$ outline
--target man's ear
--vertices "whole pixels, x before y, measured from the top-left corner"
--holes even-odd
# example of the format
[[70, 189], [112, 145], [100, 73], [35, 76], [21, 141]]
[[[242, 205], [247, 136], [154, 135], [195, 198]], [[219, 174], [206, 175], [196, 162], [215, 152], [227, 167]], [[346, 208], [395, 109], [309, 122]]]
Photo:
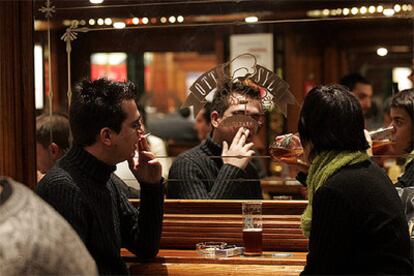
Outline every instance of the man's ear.
[[214, 128], [218, 128], [219, 124], [221, 120], [221, 119], [218, 112], [217, 111], [213, 111], [210, 116], [211, 120], [211, 124]]
[[106, 127], [101, 129], [99, 134], [98, 136], [98, 140], [99, 140], [104, 144], [108, 146], [111, 146], [113, 142], [112, 139], [112, 131], [111, 129]]
[[54, 160], [58, 160], [56, 159], [60, 158], [60, 155], [61, 151], [59, 147], [56, 143], [52, 142], [48, 147], [49, 152], [52, 156]]

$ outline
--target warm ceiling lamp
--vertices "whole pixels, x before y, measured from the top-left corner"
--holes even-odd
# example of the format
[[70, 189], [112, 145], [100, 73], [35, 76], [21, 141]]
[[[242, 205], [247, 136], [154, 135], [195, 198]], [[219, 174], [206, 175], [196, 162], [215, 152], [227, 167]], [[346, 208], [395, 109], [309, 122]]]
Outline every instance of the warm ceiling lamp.
[[382, 57], [387, 55], [388, 54], [388, 50], [386, 48], [382, 47], [381, 47], [377, 49], [377, 55]]
[[256, 16], [248, 16], [250, 17], [246, 17], [245, 20], [246, 23], [253, 23], [258, 22], [258, 17]]
[[103, 3], [104, 0], [89, 0], [90, 3], [95, 4], [99, 4]]

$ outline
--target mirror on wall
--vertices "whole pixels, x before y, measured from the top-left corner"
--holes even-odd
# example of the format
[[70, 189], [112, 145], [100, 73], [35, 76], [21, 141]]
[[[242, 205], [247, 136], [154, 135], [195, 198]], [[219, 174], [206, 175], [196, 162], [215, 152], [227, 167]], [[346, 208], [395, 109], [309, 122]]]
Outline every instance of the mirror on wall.
[[[254, 138], [257, 165], [260, 169], [261, 184], [267, 198], [298, 199], [303, 197], [300, 186], [294, 179], [297, 170], [289, 165], [271, 160], [268, 149], [276, 135], [296, 131], [299, 108], [304, 96], [314, 85], [338, 82], [346, 73], [359, 72], [371, 81], [374, 93], [370, 113], [374, 121], [373, 128], [382, 127], [384, 102], [395, 92], [413, 85], [408, 76], [413, 72], [413, 12], [412, 1], [275, 1], [270, 0], [222, 1], [209, 0], [193, 1], [116, 1], [112, 0], [96, 1], [81, 0], [69, 1], [35, 1], [35, 58], [36, 106], [38, 114], [52, 112], [67, 113], [71, 86], [81, 79], [106, 77], [115, 80], [132, 80], [138, 87], [138, 98], [146, 113], [146, 126], [148, 131], [160, 138], [165, 145], [165, 151], [158, 156], [165, 168], [164, 175], [168, 179], [168, 168], [177, 155], [199, 144], [196, 121], [193, 110], [180, 110], [188, 95], [189, 88], [199, 76], [218, 65], [228, 61], [242, 53], [249, 53], [256, 56], [258, 63], [274, 72], [289, 84], [291, 93], [295, 96], [298, 105], [289, 105], [286, 118], [276, 109], [266, 112], [264, 126]], [[137, 187], [136, 181], [127, 173], [124, 177], [130, 185]]]

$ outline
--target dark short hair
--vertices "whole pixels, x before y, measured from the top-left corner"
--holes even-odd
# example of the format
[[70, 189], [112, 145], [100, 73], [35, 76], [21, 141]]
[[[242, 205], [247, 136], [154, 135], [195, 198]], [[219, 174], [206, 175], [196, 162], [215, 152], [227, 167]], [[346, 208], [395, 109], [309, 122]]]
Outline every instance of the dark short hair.
[[73, 143], [80, 146], [89, 146], [95, 143], [97, 136], [102, 128], [108, 127], [117, 133], [121, 131], [122, 123], [128, 115], [122, 109], [122, 102], [129, 100], [135, 100], [136, 96], [136, 86], [131, 82], [117, 82], [106, 79], [99, 79], [94, 81], [88, 80], [84, 80], [77, 84], [73, 92], [69, 115], [70, 115], [70, 122], [73, 138]]
[[70, 145], [70, 128], [69, 121], [67, 116], [62, 114], [51, 114], [53, 115], [46, 114], [42, 114], [36, 118], [36, 142], [40, 144], [46, 149], [51, 143], [55, 143], [63, 151], [69, 150]]
[[303, 144], [311, 142], [314, 147], [309, 157], [313, 158], [322, 151], [355, 151], [366, 150], [369, 146], [364, 134], [364, 117], [359, 103], [355, 96], [344, 87], [340, 85], [330, 85], [326, 86], [317, 86], [310, 91], [305, 98], [301, 109], [298, 127], [300, 138]]
[[372, 84], [364, 77], [361, 74], [357, 73], [352, 73], [345, 76], [341, 79], [339, 83], [342, 85], [347, 87], [351, 92], [355, 87], [358, 82], [359, 83], [370, 85]]
[[253, 84], [252, 85], [250, 80], [242, 79], [244, 78], [240, 78], [236, 80], [228, 80], [218, 85], [217, 89], [213, 98], [211, 105], [211, 112], [215, 111], [219, 113], [220, 116], [222, 116], [224, 112], [228, 109], [230, 104], [229, 99], [231, 95], [235, 93], [237, 94], [244, 95], [250, 98], [260, 100], [260, 93], [258, 87]]
[[400, 108], [406, 111], [408, 115], [409, 115], [411, 119], [413, 124], [414, 124], [414, 89], [407, 89], [399, 92], [394, 95], [392, 99], [390, 107], [395, 108]]

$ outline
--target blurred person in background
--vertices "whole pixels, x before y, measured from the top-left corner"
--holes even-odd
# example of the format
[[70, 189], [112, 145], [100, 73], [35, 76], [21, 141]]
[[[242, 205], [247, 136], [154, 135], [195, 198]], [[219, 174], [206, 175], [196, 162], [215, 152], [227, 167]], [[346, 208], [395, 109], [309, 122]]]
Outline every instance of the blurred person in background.
[[364, 77], [358, 73], [352, 73], [345, 76], [341, 79], [339, 83], [345, 86], [355, 95], [359, 102], [361, 106], [364, 115], [365, 127], [367, 129], [374, 129], [378, 127], [377, 119], [373, 113], [373, 88], [371, 83]]
[[211, 103], [207, 102], [204, 106], [199, 112], [196, 116], [195, 121], [194, 127], [197, 132], [198, 140], [203, 141], [208, 137], [211, 132], [212, 128], [211, 123], [211, 117], [210, 119], [211, 113]]
[[67, 116], [59, 114], [42, 114], [36, 118], [36, 152], [38, 176], [38, 181], [52, 168], [56, 161], [62, 157], [70, 148], [70, 129], [69, 120]]

